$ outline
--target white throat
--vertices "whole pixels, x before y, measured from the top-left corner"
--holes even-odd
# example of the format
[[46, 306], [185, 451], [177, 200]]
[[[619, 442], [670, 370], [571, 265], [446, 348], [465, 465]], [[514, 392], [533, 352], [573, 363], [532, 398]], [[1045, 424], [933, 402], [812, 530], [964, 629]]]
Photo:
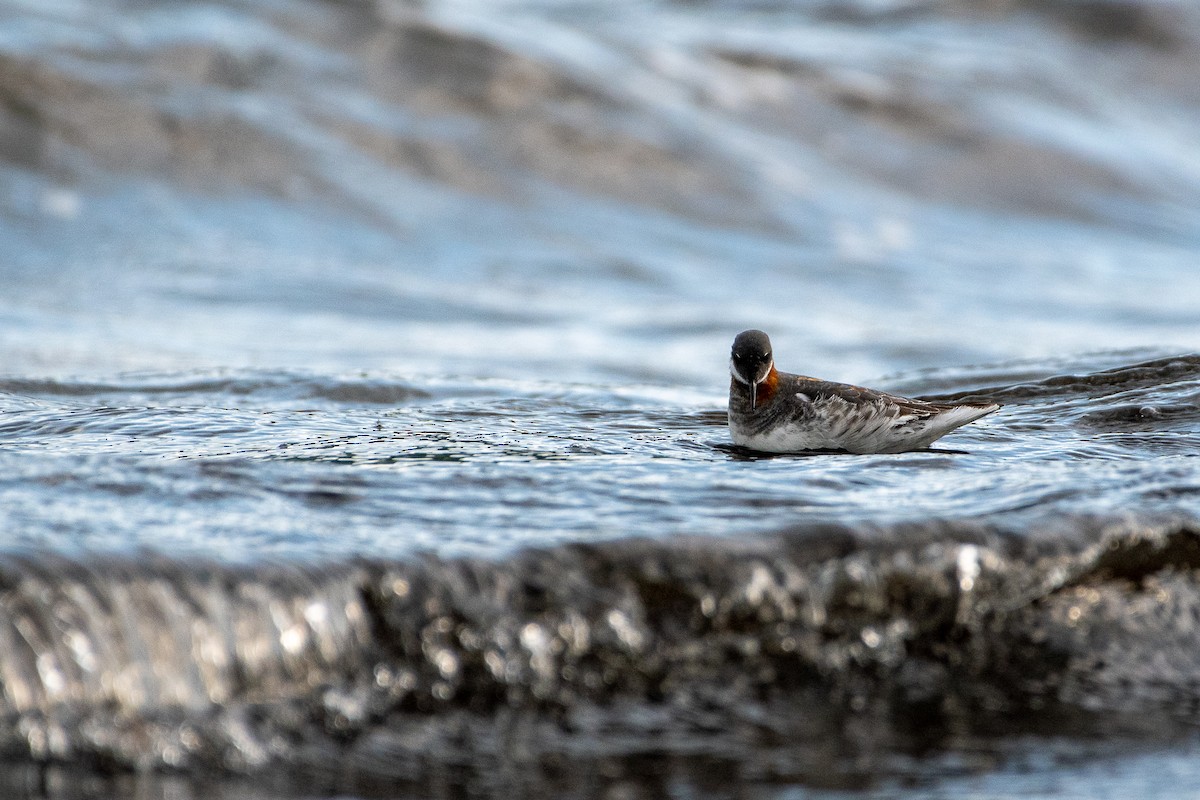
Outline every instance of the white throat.
[[752, 381], [748, 379], [739, 372], [733, 359], [731, 357], [730, 362], [730, 371], [733, 378], [743, 385], [753, 388], [755, 385], [764, 383], [770, 373], [770, 366], [760, 381]]
[[730, 360], [730, 371], [735, 380], [747, 386], [751, 386], [751, 381], [744, 377], [738, 370], [732, 357]]

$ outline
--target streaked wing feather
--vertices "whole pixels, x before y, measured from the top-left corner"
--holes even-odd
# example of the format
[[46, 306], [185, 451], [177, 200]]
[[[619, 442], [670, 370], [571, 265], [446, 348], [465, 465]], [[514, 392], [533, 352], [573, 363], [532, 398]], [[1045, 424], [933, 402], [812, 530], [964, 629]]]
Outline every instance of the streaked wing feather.
[[796, 386], [812, 400], [811, 407], [815, 417], [809, 423], [823, 428], [819, 435], [829, 447], [864, 452], [881, 452], [925, 446], [946, 433], [994, 410], [994, 406], [978, 404], [960, 405], [928, 402], [895, 396], [883, 392], [845, 384], [799, 379]]

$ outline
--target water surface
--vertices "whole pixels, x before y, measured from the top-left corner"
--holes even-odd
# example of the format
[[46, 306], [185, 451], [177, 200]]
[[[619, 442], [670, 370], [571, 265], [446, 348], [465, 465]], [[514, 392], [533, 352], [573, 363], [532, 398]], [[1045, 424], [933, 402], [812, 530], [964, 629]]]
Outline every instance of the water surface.
[[[531, 1], [104, 3], [7, 3], [0, 12], [0, 722], [6, 791], [36, 796], [626, 796], [685, 797], [1167, 796], [1195, 775], [1200, 407], [1200, 160], [1200, 14], [1187, 2], [1020, 3]], [[730, 447], [724, 416], [729, 343], [749, 326], [770, 331], [781, 368], [922, 397], [997, 400], [1004, 408], [918, 454], [762, 457]]]

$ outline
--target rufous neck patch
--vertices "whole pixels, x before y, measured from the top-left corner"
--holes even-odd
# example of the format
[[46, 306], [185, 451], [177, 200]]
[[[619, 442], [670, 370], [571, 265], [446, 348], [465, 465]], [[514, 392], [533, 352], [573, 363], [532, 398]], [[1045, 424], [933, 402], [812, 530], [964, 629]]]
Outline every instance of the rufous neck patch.
[[762, 382], [758, 384], [757, 393], [757, 404], [760, 406], [770, 402], [774, 397], [777, 390], [778, 390], [779, 378], [776, 368], [772, 365], [770, 370]]

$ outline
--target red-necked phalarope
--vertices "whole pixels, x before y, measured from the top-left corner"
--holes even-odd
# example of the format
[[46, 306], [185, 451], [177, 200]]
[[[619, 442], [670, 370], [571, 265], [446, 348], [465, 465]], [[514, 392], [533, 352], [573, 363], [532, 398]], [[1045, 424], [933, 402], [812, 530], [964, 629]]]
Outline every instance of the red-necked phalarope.
[[736, 445], [763, 452], [783, 453], [816, 450], [837, 450], [855, 453], [896, 453], [926, 448], [941, 436], [1000, 408], [994, 403], [940, 403], [909, 399], [865, 388], [776, 371], [769, 337], [762, 331], [748, 329], [734, 339], [730, 363], [731, 377], [728, 414], [731, 437]]

